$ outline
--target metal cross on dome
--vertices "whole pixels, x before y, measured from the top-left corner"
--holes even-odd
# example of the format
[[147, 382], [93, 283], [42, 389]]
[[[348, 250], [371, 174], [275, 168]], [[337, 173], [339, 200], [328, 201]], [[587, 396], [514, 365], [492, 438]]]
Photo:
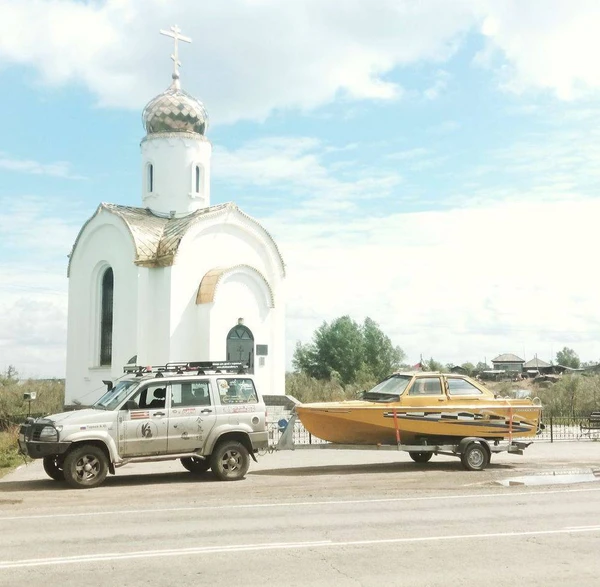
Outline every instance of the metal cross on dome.
[[178, 41], [183, 41], [188, 43], [192, 42], [191, 38], [181, 35], [181, 29], [176, 25], [171, 27], [170, 26], [170, 30], [160, 30], [160, 33], [166, 36], [170, 37], [174, 39], [174, 51], [171, 57], [174, 63], [174, 67], [173, 78], [178, 80], [179, 76], [179, 69], [178, 69], [181, 64], [178, 57]]

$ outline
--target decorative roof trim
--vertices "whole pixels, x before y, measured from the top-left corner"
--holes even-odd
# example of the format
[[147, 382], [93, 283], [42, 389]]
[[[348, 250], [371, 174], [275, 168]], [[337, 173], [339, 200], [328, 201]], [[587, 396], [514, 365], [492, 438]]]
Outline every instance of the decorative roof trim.
[[116, 215], [123, 220], [132, 239], [134, 246], [136, 245], [136, 239], [129, 225], [121, 215], [117, 214], [109, 208], [110, 204], [102, 202], [98, 206], [93, 215], [84, 223], [77, 236], [71, 249], [71, 251], [68, 256], [67, 277], [70, 277], [71, 265], [76, 248], [86, 228], [103, 210]]
[[245, 264], [240, 264], [235, 266], [225, 267], [217, 267], [210, 270], [203, 277], [199, 286], [196, 298], [196, 304], [199, 305], [214, 302], [218, 288], [223, 279], [227, 276], [237, 272], [244, 273], [250, 273], [259, 278], [264, 284], [268, 291], [268, 305], [271, 309], [275, 307], [274, 295], [271, 286], [263, 274], [255, 268]]
[[285, 276], [285, 265], [277, 245], [271, 236], [258, 221], [243, 212], [234, 203], [230, 202], [201, 209], [181, 217], [174, 217], [164, 216], [153, 212], [148, 208], [139, 208], [105, 203], [101, 203], [93, 215], [82, 227], [75, 241], [70, 254], [67, 275], [70, 275], [72, 257], [89, 223], [102, 211], [113, 214], [123, 221], [132, 239], [135, 251], [135, 258], [134, 263], [139, 266], [151, 268], [171, 266], [174, 262], [181, 242], [191, 227], [202, 221], [212, 219], [231, 212], [237, 212], [250, 225], [272, 245], [271, 252], [275, 261], [279, 265], [282, 276]]
[[159, 132], [147, 135], [141, 140], [140, 145], [146, 142], [158, 139], [168, 139], [172, 138], [181, 139], [189, 139], [198, 141], [203, 142], [210, 142], [206, 136], [186, 131], [178, 132]]

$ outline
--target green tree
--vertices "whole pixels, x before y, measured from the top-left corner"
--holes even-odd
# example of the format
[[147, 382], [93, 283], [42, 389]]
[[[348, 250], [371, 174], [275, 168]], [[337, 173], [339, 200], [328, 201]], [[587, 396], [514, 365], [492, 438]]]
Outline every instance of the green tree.
[[362, 329], [363, 341], [363, 362], [366, 369], [378, 381], [380, 381], [399, 368], [402, 361], [405, 357], [405, 354], [399, 346], [394, 346], [389, 337], [384, 334], [375, 321], [368, 317], [364, 321]]
[[579, 357], [574, 350], [567, 347], [565, 347], [561, 351], [556, 352], [556, 360], [557, 364], [567, 367], [574, 368], [579, 368], [581, 364]]
[[487, 364], [487, 363], [479, 361], [476, 365], [475, 367], [475, 371], [476, 373], [480, 373], [483, 371], [491, 370], [490, 369], [490, 368]]
[[470, 362], [466, 362], [461, 365], [461, 366], [465, 371], [467, 375], [472, 376], [476, 371], [476, 366], [474, 365]]
[[362, 326], [347, 316], [342, 316], [329, 324], [325, 322], [314, 332], [312, 342], [307, 344], [297, 343], [292, 363], [295, 370], [319, 380], [329, 379], [334, 375], [343, 386], [373, 378], [377, 380], [382, 379], [398, 368], [405, 354], [399, 347], [394, 347], [389, 338], [380, 329], [376, 322], [367, 317]]
[[423, 361], [422, 366], [424, 371], [428, 371], [443, 372], [444, 370], [444, 365], [440, 362], [437, 361], [432, 358], [427, 361]]

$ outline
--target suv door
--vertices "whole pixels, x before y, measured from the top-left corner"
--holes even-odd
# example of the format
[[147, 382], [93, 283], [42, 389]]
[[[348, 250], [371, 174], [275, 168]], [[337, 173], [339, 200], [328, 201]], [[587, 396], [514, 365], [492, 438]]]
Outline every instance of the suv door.
[[202, 448], [210, 431], [216, 423], [216, 414], [215, 407], [212, 403], [210, 389], [210, 380], [183, 381], [171, 382], [169, 386], [170, 412], [168, 427], [168, 433], [167, 452], [172, 453], [179, 453], [192, 452]]
[[167, 424], [166, 387], [165, 382], [153, 383], [140, 387], [136, 393], [125, 403], [131, 407], [124, 407], [119, 411], [118, 434], [118, 444], [120, 456], [141, 456], [159, 454], [164, 454], [167, 449]]

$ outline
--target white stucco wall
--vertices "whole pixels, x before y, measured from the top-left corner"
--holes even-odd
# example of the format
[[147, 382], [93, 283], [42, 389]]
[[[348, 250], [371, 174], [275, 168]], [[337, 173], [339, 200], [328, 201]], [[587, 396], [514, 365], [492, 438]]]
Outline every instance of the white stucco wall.
[[[86, 225], [81, 234], [70, 262], [68, 314], [67, 360], [65, 404], [71, 404], [75, 398], [84, 403], [91, 403], [101, 395], [105, 389], [101, 380], [114, 378], [122, 374], [122, 368], [136, 351], [137, 268], [134, 264], [133, 242], [123, 222], [110, 213], [101, 212]], [[101, 279], [105, 269], [110, 266], [113, 270], [114, 280], [113, 308], [112, 367], [100, 367], [100, 325]]]
[[[181, 243], [174, 263], [171, 299], [171, 360], [226, 360], [226, 335], [237, 323], [239, 318], [244, 318], [244, 325], [252, 331], [255, 344], [268, 344], [268, 355], [262, 359], [255, 357], [255, 376], [263, 394], [285, 393], [284, 317], [285, 301], [283, 290], [283, 269], [277, 252], [268, 238], [239, 212], [231, 212], [226, 218], [218, 217], [200, 222], [189, 230]], [[218, 267], [239, 268], [226, 273], [218, 285], [213, 303], [195, 304], [199, 286], [206, 273]], [[243, 266], [250, 266], [254, 271], [248, 271]]]
[[[226, 360], [226, 336], [241, 318], [254, 335], [254, 344], [268, 345], [268, 356], [255, 358], [255, 375], [262, 394], [281, 394], [285, 392], [284, 314], [285, 310], [284, 271], [280, 257], [269, 235], [234, 207], [226, 213], [209, 215], [190, 227], [181, 241], [172, 267], [139, 267], [134, 264], [134, 243], [126, 225], [118, 216], [106, 210], [101, 211], [83, 228], [76, 245], [70, 267], [66, 403], [71, 404], [76, 399], [86, 404], [94, 401], [104, 392], [103, 379], [114, 379], [122, 374], [123, 367], [132, 356], [137, 355], [137, 365], [162, 365], [170, 361]], [[111, 368], [99, 367], [100, 305], [101, 275], [109, 265], [114, 272], [113, 359]], [[198, 289], [205, 274], [218, 267], [226, 269], [216, 288], [212, 303], [196, 304]]]
[[[212, 147], [209, 141], [201, 135], [193, 135], [186, 133], [166, 133], [149, 135], [141, 142], [142, 162], [142, 197], [143, 205], [156, 212], [167, 214], [174, 210], [178, 217], [193, 211], [210, 206], [210, 163]], [[200, 166], [202, 172], [200, 190], [196, 193], [195, 165]], [[153, 181], [152, 192], [149, 191], [148, 164], [153, 164]]]

